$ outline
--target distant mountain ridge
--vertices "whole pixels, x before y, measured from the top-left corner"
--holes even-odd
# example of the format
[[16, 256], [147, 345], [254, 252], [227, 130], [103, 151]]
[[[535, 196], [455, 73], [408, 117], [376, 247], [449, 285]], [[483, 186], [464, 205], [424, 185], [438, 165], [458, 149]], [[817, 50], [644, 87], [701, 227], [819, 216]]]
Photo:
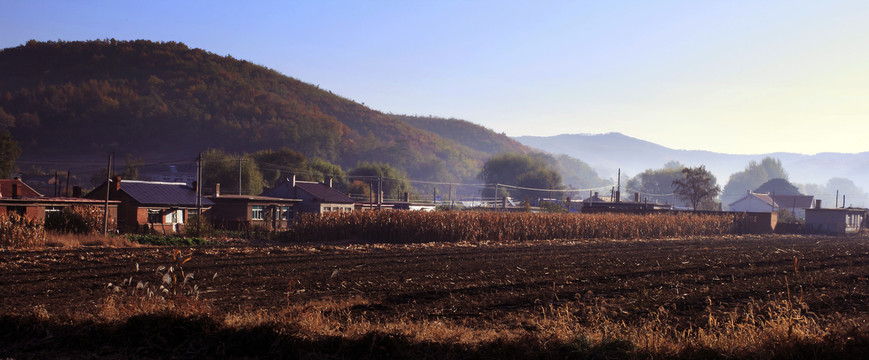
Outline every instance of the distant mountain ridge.
[[[270, 69], [228, 56], [220, 56], [176, 42], [122, 41], [113, 40], [30, 42], [21, 46], [0, 50], [0, 131], [9, 130], [24, 152], [21, 158], [31, 164], [97, 161], [100, 165], [107, 153], [130, 154], [154, 161], [184, 158], [193, 159], [196, 154], [210, 148], [236, 153], [288, 147], [309, 157], [318, 157], [348, 169], [363, 161], [386, 163], [406, 172], [410, 179], [475, 183], [484, 162], [493, 155], [504, 152], [528, 153], [534, 150], [500, 133], [463, 120], [386, 114]], [[578, 187], [597, 186], [605, 182], [587, 165], [575, 159], [553, 157], [553, 161], [569, 184]]]
[[569, 155], [590, 164], [604, 177], [614, 177], [617, 169], [632, 176], [645, 170], [662, 168], [667, 161], [675, 160], [690, 166], [705, 165], [718, 179], [719, 184], [724, 185], [733, 173], [744, 170], [750, 161], [758, 161], [767, 156], [779, 159], [788, 172], [791, 182], [823, 184], [833, 177], [841, 177], [851, 179], [859, 186], [869, 190], [869, 152], [853, 154], [839, 153], [822, 153], [811, 155], [784, 152], [748, 155], [719, 153], [699, 150], [677, 150], [615, 132], [603, 134], [565, 134], [545, 137], [537, 136], [521, 136], [513, 138], [525, 145], [552, 153]]
[[29, 41], [26, 45], [0, 50], [0, 131], [8, 129], [23, 150], [22, 160], [103, 158], [107, 152], [130, 153], [150, 159], [190, 157], [210, 147], [230, 152], [248, 152], [285, 147], [350, 168], [361, 160], [388, 163], [404, 171], [415, 180], [474, 181], [484, 160], [499, 151], [528, 152], [528, 148], [502, 134], [466, 122], [453, 124], [475, 134], [476, 142], [468, 142], [439, 135], [412, 117], [397, 118], [266, 68], [227, 56], [220, 56], [176, 42], [119, 41], [113, 40], [45, 42]]

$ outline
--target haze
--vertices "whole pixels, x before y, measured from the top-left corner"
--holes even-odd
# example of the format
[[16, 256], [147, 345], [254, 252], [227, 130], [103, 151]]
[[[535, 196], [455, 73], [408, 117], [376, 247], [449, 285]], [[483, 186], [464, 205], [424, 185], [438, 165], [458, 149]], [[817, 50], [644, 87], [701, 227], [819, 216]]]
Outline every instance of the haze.
[[865, 138], [869, 131], [869, 66], [869, 4], [860, 1], [596, 2], [562, 2], [444, 1], [417, 3], [399, 2], [313, 2], [261, 1], [252, 5], [224, 2], [6, 1], [0, 14], [0, 48], [19, 46], [29, 40], [141, 39], [180, 42], [215, 53], [251, 61], [386, 112], [461, 118], [513, 136], [619, 132], [677, 149], [697, 149], [739, 154], [782, 152], [866, 152]]

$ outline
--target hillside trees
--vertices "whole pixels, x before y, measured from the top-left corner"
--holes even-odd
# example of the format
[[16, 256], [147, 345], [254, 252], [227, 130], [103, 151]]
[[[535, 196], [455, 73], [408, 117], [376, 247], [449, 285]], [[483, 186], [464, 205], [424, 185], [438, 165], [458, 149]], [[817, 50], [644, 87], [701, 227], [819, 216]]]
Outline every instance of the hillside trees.
[[[412, 124], [266, 68], [229, 57], [220, 56], [176, 42], [102, 40], [98, 41], [48, 42], [32, 41], [23, 46], [0, 50], [0, 126], [6, 125], [21, 148], [30, 158], [56, 160], [57, 154], [76, 156], [110, 152], [129, 152], [145, 158], [178, 158], [191, 156], [207, 148], [219, 148], [228, 153], [252, 152], [287, 147], [310, 158], [318, 158], [350, 169], [361, 161], [389, 163], [415, 179], [439, 181], [473, 181], [485, 159], [499, 151], [529, 151], [526, 147], [503, 135], [470, 123], [452, 119], [427, 119]], [[266, 174], [267, 184], [280, 174]]]
[[[687, 200], [691, 202], [693, 210], [714, 210], [707, 208], [711, 202], [719, 194], [720, 189], [716, 182], [715, 177], [701, 165], [695, 168], [685, 168], [682, 170], [683, 178], [674, 180], [675, 193]], [[707, 205], [699, 207], [697, 206], [705, 203]]]
[[[480, 180], [488, 184], [505, 184], [528, 188], [558, 190], [563, 188], [562, 177], [554, 168], [550, 161], [551, 156], [543, 154], [534, 154], [530, 155], [513, 153], [503, 153], [491, 157], [483, 166], [479, 175]], [[542, 197], [549, 197], [549, 194], [519, 189], [507, 189], [508, 194], [515, 198], [523, 199], [527, 197], [531, 199]], [[483, 197], [495, 197], [494, 189], [486, 188], [483, 192]], [[498, 196], [502, 196], [499, 191]]]
[[627, 183], [626, 190], [630, 192], [639, 192], [643, 198], [653, 201], [657, 200], [676, 205], [676, 200], [672, 194], [675, 194], [676, 187], [675, 183], [679, 180], [684, 180], [685, 176], [684, 172], [685, 166], [680, 163], [668, 163], [664, 168], [658, 169], [648, 169], [632, 178]]

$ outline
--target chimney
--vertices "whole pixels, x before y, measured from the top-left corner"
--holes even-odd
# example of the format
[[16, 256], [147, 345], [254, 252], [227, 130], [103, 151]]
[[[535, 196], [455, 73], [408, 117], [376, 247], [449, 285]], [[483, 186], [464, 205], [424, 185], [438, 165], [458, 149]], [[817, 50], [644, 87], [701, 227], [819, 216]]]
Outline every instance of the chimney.
[[[13, 183], [12, 186], [12, 198], [15, 199], [19, 198], [19, 188], [17, 183]], [[18, 180], [18, 178], [14, 178], [17, 180]]]
[[119, 176], [115, 176], [114, 179], [113, 189], [114, 191], [118, 191], [120, 190], [121, 182], [121, 177]]
[[[404, 202], [408, 202], [410, 201], [409, 198], [409, 192], [405, 192], [404, 195]], [[331, 184], [331, 178], [330, 180], [330, 186]]]
[[216, 183], [215, 186], [215, 192], [214, 196], [217, 197], [221, 196], [220, 195], [220, 183]]
[[291, 178], [291, 180], [290, 184], [292, 188], [295, 188], [296, 184], [296, 177], [294, 173]]
[[329, 188], [332, 188], [333, 184], [333, 182], [331, 181], [333, 181], [331, 177], [329, 177], [327, 181], [329, 182], [327, 184]]
[[82, 197], [82, 187], [80, 186], [73, 186], [73, 191], [72, 196], [78, 198]]
[[821, 209], [821, 199], [816, 199], [815, 202], [815, 207], [813, 208], [817, 209]]
[[193, 181], [192, 183], [192, 187], [194, 192], [198, 192], [198, 185], [199, 185], [197, 181]]
[[640, 201], [640, 194], [637, 192], [635, 192], [634, 195], [634, 201], [635, 203], [639, 203]]

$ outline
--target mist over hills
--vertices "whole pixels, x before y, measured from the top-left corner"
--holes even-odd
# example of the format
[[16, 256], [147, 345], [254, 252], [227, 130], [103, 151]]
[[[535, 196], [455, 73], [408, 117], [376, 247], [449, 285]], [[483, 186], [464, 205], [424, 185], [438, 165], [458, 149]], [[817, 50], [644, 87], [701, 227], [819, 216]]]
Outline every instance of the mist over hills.
[[839, 153], [822, 153], [811, 155], [784, 152], [752, 155], [728, 154], [697, 150], [681, 150], [673, 149], [622, 134], [613, 132], [605, 134], [565, 134], [545, 137], [533, 136], [521, 136], [513, 138], [526, 145], [556, 154], [565, 154], [582, 160], [591, 165], [602, 177], [614, 177], [620, 167], [623, 174], [635, 175], [645, 170], [662, 168], [667, 161], [675, 160], [690, 166], [703, 165], [716, 176], [720, 185], [725, 185], [731, 174], [744, 170], [750, 161], [758, 161], [767, 156], [779, 159], [788, 173], [791, 182], [823, 184], [833, 177], [841, 177], [850, 179], [864, 189], [869, 188], [869, 152], [853, 154]]

